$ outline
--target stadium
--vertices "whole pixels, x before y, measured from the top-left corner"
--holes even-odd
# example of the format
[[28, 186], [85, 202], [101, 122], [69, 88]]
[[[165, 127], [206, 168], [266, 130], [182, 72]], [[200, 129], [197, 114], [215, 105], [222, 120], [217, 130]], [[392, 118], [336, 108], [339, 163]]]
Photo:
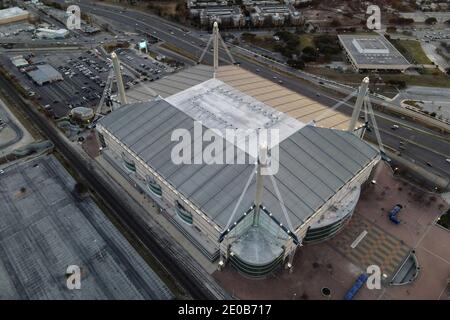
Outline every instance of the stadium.
[[[198, 65], [150, 84], [153, 99], [138, 97], [140, 90], [127, 92], [129, 103], [112, 112], [96, 124], [104, 158], [138, 190], [150, 198], [166, 213], [170, 220], [201, 253], [220, 268], [229, 263], [247, 277], [263, 277], [282, 267], [291, 268], [294, 254], [299, 247], [327, 240], [341, 230], [352, 215], [361, 191], [381, 157], [379, 151], [361, 139], [358, 124], [349, 129], [350, 118], [270, 81], [235, 66], [211, 67]], [[173, 141], [172, 134], [177, 128], [190, 132], [191, 144], [199, 143], [205, 149], [208, 145], [194, 130], [195, 122], [201, 122], [204, 130], [214, 130], [216, 139], [222, 140], [223, 149], [215, 152], [223, 153], [231, 147], [235, 149], [234, 158], [243, 152], [249, 161], [244, 164], [207, 164], [203, 163], [175, 164], [172, 160], [172, 150], [179, 141]], [[280, 166], [273, 176], [262, 176], [261, 171], [265, 164], [259, 155], [242, 149], [233, 141], [227, 140], [223, 133], [226, 128], [259, 130], [263, 129], [276, 129], [280, 132], [276, 156], [272, 151], [276, 145], [269, 144], [268, 156]], [[193, 160], [201, 150], [195, 150], [189, 155]]]

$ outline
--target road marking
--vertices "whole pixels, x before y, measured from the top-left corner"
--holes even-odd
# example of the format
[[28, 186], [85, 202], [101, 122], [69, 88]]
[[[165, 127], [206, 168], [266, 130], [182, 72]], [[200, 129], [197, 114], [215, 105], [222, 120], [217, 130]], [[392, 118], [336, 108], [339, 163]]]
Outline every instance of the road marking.
[[365, 229], [354, 241], [351, 245], [350, 247], [353, 249], [355, 249], [358, 245], [364, 238], [368, 233]]
[[384, 133], [388, 135], [394, 136], [394, 137], [398, 138], [403, 141], [416, 146], [423, 149], [441, 156], [445, 158], [447, 158], [450, 156], [433, 149], [416, 142], [406, 138], [400, 136], [390, 131], [383, 129], [379, 129], [379, 131]]

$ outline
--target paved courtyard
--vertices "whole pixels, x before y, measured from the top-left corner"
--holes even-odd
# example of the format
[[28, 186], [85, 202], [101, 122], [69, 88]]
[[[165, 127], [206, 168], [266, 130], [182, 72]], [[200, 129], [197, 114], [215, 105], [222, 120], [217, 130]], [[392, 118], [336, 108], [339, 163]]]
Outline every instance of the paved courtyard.
[[[407, 256], [410, 250], [415, 250], [420, 269], [418, 277], [412, 284], [397, 286], [389, 286], [386, 282], [380, 290], [369, 290], [364, 286], [354, 299], [450, 299], [450, 292], [446, 288], [447, 279], [450, 279], [450, 232], [435, 225], [434, 220], [449, 207], [438, 195], [430, 194], [392, 176], [390, 169], [383, 165], [374, 177], [378, 183], [365, 188], [352, 219], [342, 232], [331, 240], [320, 244], [305, 246], [297, 250], [292, 275], [286, 270], [280, 270], [268, 278], [259, 280], [247, 279], [235, 271], [231, 265], [227, 265], [225, 269], [214, 273], [215, 278], [233, 295], [242, 299], [326, 299], [321, 293], [321, 288], [326, 287], [331, 288], [331, 299], [342, 299], [347, 291], [369, 264], [377, 264], [388, 278], [392, 277]], [[400, 225], [394, 225], [387, 217], [388, 211], [397, 203], [403, 204], [403, 208], [399, 215]], [[368, 233], [353, 249], [351, 245], [364, 229]]]

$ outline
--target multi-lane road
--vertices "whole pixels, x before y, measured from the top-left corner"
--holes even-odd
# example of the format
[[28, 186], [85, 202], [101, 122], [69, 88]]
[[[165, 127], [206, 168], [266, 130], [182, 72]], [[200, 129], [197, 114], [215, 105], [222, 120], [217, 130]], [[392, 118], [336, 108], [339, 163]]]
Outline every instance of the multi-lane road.
[[[450, 164], [446, 161], [450, 156], [450, 137], [431, 130], [415, 122], [387, 115], [377, 112], [376, 119], [383, 143], [388, 149], [401, 151], [403, 157], [410, 159], [417, 164], [426, 167], [430, 170], [446, 178], [450, 178]], [[77, 3], [83, 12], [98, 16], [110, 22], [110, 29], [118, 33], [122, 37], [127, 32], [145, 34], [152, 35], [186, 53], [193, 57], [200, 57], [206, 45], [207, 40], [205, 36], [199, 37], [196, 32], [192, 32], [186, 27], [165, 20], [157, 16], [145, 12], [108, 5], [99, 4], [84, 0]], [[340, 102], [343, 98], [325, 90], [319, 86], [291, 76], [285, 73], [280, 73], [272, 68], [262, 64], [255, 60], [238, 58], [241, 67], [272, 80], [276, 77], [276, 82], [281, 80], [282, 85], [305, 96], [331, 107]], [[342, 112], [350, 114], [352, 110], [352, 104], [344, 103], [339, 107]], [[211, 63], [213, 55], [208, 51], [204, 58], [204, 62]], [[222, 52], [221, 61], [227, 61], [226, 55]], [[137, 36], [133, 36], [135, 42], [141, 39]], [[398, 129], [392, 129], [394, 125], [399, 125]]]
[[[446, 160], [450, 155], [450, 138], [432, 131], [415, 123], [389, 116], [385, 116], [378, 113], [377, 120], [383, 142], [389, 149], [400, 150], [400, 140], [403, 146], [401, 151], [404, 157], [410, 158], [420, 165], [427, 166], [432, 170], [445, 177], [450, 178], [450, 165]], [[199, 57], [204, 49], [207, 39], [197, 37], [189, 32], [188, 28], [174, 24], [158, 17], [145, 13], [109, 6], [102, 6], [83, 1], [79, 4], [81, 9], [95, 15], [98, 15], [111, 21], [111, 28], [117, 30], [123, 30], [127, 28], [131, 31], [142, 30], [166, 42], [171, 44], [195, 57]], [[241, 59], [240, 63], [241, 67], [257, 73], [264, 78], [281, 80], [284, 86], [328, 106], [332, 106], [341, 101], [342, 97], [335, 97], [316, 86], [293, 78], [285, 74], [281, 74], [265, 66], [247, 59]], [[353, 107], [349, 104], [344, 104], [340, 107], [342, 112], [349, 114]], [[208, 51], [205, 57], [205, 62], [211, 62], [212, 56]], [[391, 129], [395, 124], [399, 125], [399, 129], [395, 130]], [[223, 59], [227, 58], [223, 55]]]

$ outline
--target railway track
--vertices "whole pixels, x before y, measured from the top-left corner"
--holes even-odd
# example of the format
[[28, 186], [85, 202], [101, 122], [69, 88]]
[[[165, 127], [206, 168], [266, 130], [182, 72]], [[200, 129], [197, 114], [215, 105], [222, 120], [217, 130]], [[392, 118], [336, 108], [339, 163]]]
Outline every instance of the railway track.
[[53, 142], [55, 146], [75, 170], [91, 187], [105, 204], [113, 215], [121, 223], [138, 239], [143, 243], [148, 250], [168, 273], [190, 294], [193, 299], [206, 300], [227, 298], [226, 294], [222, 292], [214, 291], [208, 283], [202, 280], [199, 275], [182, 261], [173, 254], [168, 254], [169, 250], [158, 237], [153, 227], [151, 230], [141, 218], [135, 213], [133, 208], [123, 200], [123, 196], [111, 188], [107, 187], [110, 183], [94, 168], [94, 164], [90, 163], [66, 140], [61, 135], [51, 122], [36, 110], [36, 108], [26, 101], [17, 93], [13, 84], [1, 74], [0, 77], [0, 93], [10, 97], [16, 107], [20, 109], [27, 116], [43, 135]]

